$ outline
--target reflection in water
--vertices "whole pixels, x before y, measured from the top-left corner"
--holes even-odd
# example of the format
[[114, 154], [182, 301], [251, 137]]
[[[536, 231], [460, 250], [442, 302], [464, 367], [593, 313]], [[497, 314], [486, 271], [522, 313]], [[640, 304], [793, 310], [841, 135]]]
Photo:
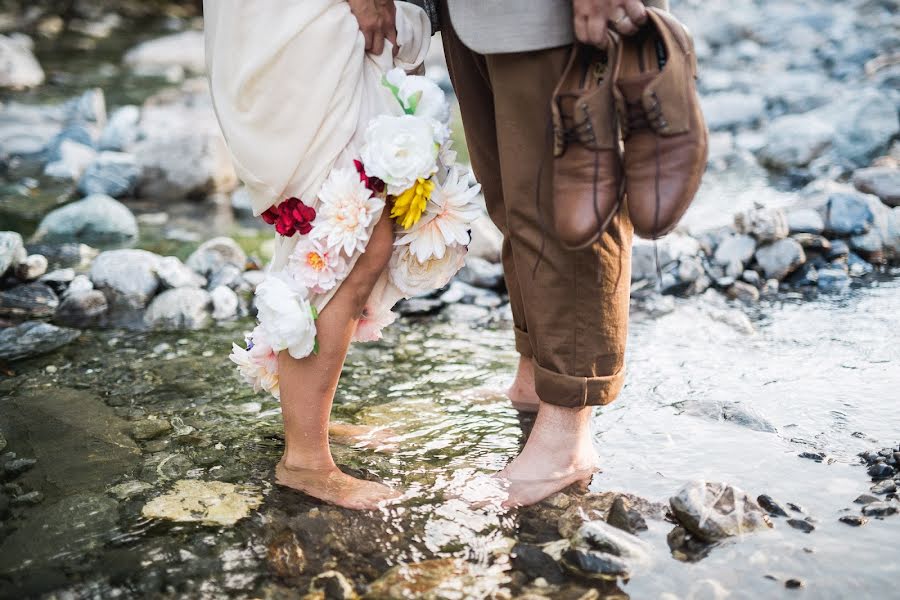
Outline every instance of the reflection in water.
[[[21, 364], [19, 376], [0, 382], [0, 426], [13, 452], [39, 461], [14, 484], [43, 495], [33, 506], [15, 506], [0, 540], [0, 595], [35, 595], [68, 588], [78, 597], [124, 594], [275, 596], [287, 589], [306, 589], [312, 576], [335, 568], [361, 587], [399, 565], [428, 561], [416, 567], [399, 567], [379, 583], [383, 590], [453, 580], [446, 597], [476, 595], [499, 585], [519, 590], [524, 582], [511, 575], [509, 551], [516, 542], [549, 543], [579, 519], [578, 492], [532, 508], [506, 512], [493, 499], [496, 481], [489, 477], [520, 450], [523, 425], [501, 393], [517, 359], [506, 327], [478, 328], [430, 321], [402, 323], [382, 342], [352, 350], [334, 412], [345, 422], [385, 428], [390, 447], [377, 450], [337, 445], [336, 460], [350, 473], [404, 489], [401, 503], [369, 514], [337, 509], [269, 483], [282, 446], [277, 402], [239, 384], [225, 355], [238, 330], [168, 334], [90, 332], [60, 353]], [[592, 493], [618, 489], [664, 504], [684, 483], [697, 478], [730, 482], [756, 495], [766, 492], [783, 504], [793, 501], [814, 524], [813, 533], [798, 532], [776, 518], [774, 530], [718, 544], [698, 563], [679, 562], [666, 541], [672, 524], [651, 517], [640, 537], [650, 547], [650, 565], [620, 588], [635, 598], [671, 592], [682, 598], [723, 589], [747, 598], [773, 595], [790, 578], [800, 578], [818, 599], [892, 589], [900, 569], [891, 558], [900, 530], [900, 517], [875, 520], [859, 529], [837, 522], [840, 515], [859, 513], [852, 499], [869, 488], [856, 452], [897, 443], [900, 417], [889, 394], [900, 387], [900, 352], [892, 319], [899, 283], [887, 281], [840, 299], [766, 306], [753, 335], [737, 330], [703, 299], [680, 301], [674, 312], [657, 318], [635, 313], [630, 338], [628, 383], [619, 400], [596, 413], [595, 436], [602, 467], [590, 486]], [[254, 485], [266, 496], [261, 509], [231, 528], [147, 520], [141, 508], [181, 479], [213, 480]], [[797, 456], [804, 451], [824, 452], [829, 459], [817, 463]]]

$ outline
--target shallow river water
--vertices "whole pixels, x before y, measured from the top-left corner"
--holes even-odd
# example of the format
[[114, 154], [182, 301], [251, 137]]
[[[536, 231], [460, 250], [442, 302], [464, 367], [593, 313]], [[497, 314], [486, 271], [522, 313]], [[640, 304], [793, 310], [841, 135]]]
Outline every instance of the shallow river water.
[[[0, 547], [0, 596], [25, 598], [56, 591], [55, 597], [174, 596], [295, 597], [315, 574], [334, 567], [362, 587], [394, 565], [441, 557], [461, 557], [474, 571], [460, 598], [512, 585], [504, 573], [512, 539], [542, 543], [559, 537], [545, 507], [508, 511], [473, 508], [458, 496], [472, 474], [493, 472], [515, 455], [523, 437], [519, 419], [499, 392], [507, 382], [516, 358], [506, 323], [468, 325], [438, 321], [402, 321], [382, 342], [354, 348], [347, 363], [334, 415], [350, 423], [389, 426], [399, 449], [387, 453], [336, 445], [339, 463], [357, 473], [387, 481], [408, 491], [402, 505], [379, 513], [358, 513], [332, 508], [268, 484], [282, 446], [277, 401], [252, 392], [239, 382], [226, 357], [231, 339], [240, 337], [247, 323], [211, 332], [159, 334], [90, 331], [58, 353], [18, 364], [16, 375], [0, 381], [0, 426], [13, 452], [39, 460], [17, 483], [44, 496], [36, 506], [19, 508]], [[618, 401], [595, 412], [595, 442], [604, 467], [589, 486], [592, 491], [621, 490], [663, 503], [690, 479], [723, 481], [797, 505], [815, 521], [815, 531], [803, 534], [776, 518], [774, 529], [721, 543], [693, 563], [676, 559], [665, 541], [672, 524], [654, 519], [640, 536], [652, 545], [653, 563], [610, 592], [635, 598], [687, 597], [788, 597], [785, 580], [796, 577], [814, 598], [883, 597], [900, 576], [900, 517], [888, 517], [855, 529], [838, 521], [841, 515], [860, 511], [852, 501], [871, 485], [856, 452], [897, 444], [900, 418], [895, 400], [900, 384], [900, 347], [896, 335], [896, 280], [861, 288], [844, 298], [762, 305], [750, 332], [733, 310], [702, 299], [682, 300], [665, 316], [635, 310], [630, 336], [628, 383]], [[143, 505], [183, 477], [246, 483], [264, 492], [263, 505], [231, 528], [150, 521], [140, 515]], [[305, 570], [287, 573], [272, 551], [287, 537], [305, 556]], [[174, 428], [153, 439], [135, 442], [126, 433], [153, 418], [168, 420]], [[116, 499], [108, 488], [124, 481], [146, 481], [126, 499]], [[826, 453], [821, 464], [797, 455], [806, 450]], [[562, 588], [555, 597], [579, 597], [584, 588]]]

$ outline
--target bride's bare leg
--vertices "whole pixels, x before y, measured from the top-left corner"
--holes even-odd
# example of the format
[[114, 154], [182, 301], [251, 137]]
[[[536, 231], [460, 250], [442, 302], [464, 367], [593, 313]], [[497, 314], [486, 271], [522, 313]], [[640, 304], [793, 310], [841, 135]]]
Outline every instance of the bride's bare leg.
[[376, 226], [366, 250], [316, 321], [319, 353], [297, 361], [286, 352], [279, 353], [278, 361], [281, 402], [285, 433], [285, 454], [276, 467], [276, 479], [278, 483], [297, 489], [317, 498], [348, 508], [361, 509], [373, 508], [383, 501], [399, 495], [390, 488], [379, 483], [356, 479], [339, 471], [329, 449], [328, 424], [334, 396], [348, 348], [359, 317], [374, 285], [386, 266], [392, 251], [393, 236], [391, 223], [386, 214]]

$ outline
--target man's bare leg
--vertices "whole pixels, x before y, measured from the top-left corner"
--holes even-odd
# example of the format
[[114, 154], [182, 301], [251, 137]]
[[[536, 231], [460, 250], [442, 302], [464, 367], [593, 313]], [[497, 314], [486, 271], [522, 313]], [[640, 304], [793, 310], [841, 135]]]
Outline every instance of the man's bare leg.
[[567, 408], [541, 402], [533, 429], [521, 453], [498, 474], [507, 486], [507, 498], [503, 506], [512, 507], [534, 504], [576, 482], [588, 479], [597, 469], [598, 457], [593, 447], [590, 422], [593, 408]]
[[537, 413], [539, 408], [540, 400], [535, 390], [535, 379], [533, 363], [531, 359], [520, 356], [515, 378], [508, 390], [507, 394], [514, 408], [520, 412]]
[[340, 471], [332, 458], [328, 440], [329, 418], [334, 396], [351, 338], [368, 296], [391, 256], [393, 236], [391, 223], [385, 214], [375, 229], [365, 252], [317, 320], [319, 353], [300, 360], [294, 359], [286, 352], [279, 352], [278, 363], [282, 410], [285, 432], [285, 449], [283, 457], [276, 467], [276, 481], [330, 503], [352, 509], [369, 509], [400, 494], [380, 483], [356, 479]]

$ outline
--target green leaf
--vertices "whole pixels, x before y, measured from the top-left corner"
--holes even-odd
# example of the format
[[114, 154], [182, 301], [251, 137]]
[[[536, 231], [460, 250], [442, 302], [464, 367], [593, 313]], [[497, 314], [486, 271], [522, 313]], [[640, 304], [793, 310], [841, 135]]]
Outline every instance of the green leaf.
[[318, 355], [320, 347], [319, 344], [318, 340], [316, 337], [313, 349], [313, 354]]
[[420, 90], [408, 98], [409, 106], [404, 109], [407, 114], [414, 115], [417, 109], [418, 104], [422, 96], [423, 92]]
[[313, 320], [317, 320], [319, 317], [319, 312], [317, 308], [313, 305], [310, 305], [310, 310]]
[[399, 88], [388, 81], [386, 75], [383, 75], [382, 80], [382, 84], [390, 90], [392, 94], [401, 106], [403, 108], [403, 103], [400, 98], [399, 93]]

